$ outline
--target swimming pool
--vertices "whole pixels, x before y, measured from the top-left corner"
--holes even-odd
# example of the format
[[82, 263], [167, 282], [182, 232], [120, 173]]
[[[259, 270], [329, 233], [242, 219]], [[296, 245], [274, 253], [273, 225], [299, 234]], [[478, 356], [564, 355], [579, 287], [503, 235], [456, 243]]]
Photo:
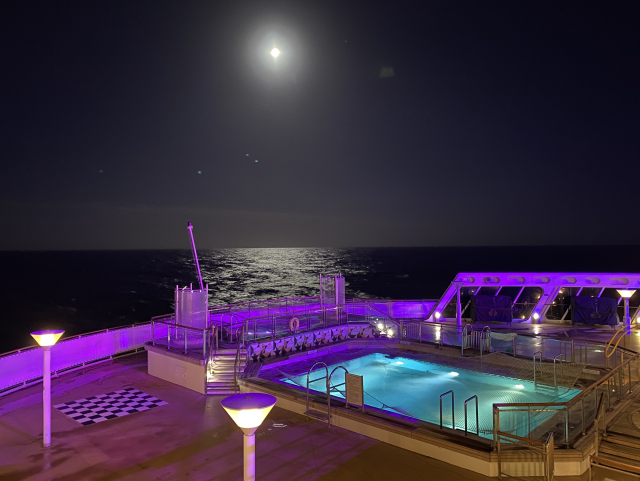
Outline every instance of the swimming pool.
[[[363, 376], [365, 403], [369, 406], [401, 414], [436, 424], [440, 424], [440, 395], [453, 389], [455, 400], [455, 428], [464, 430], [464, 401], [477, 394], [478, 403], [480, 435], [489, 438], [493, 436], [492, 404], [497, 403], [530, 403], [567, 402], [579, 393], [579, 389], [537, 387], [530, 381], [483, 373], [382, 353], [373, 353], [329, 366], [329, 372], [339, 365], [344, 366], [350, 373]], [[443, 426], [452, 427], [451, 400], [450, 395], [443, 398]], [[300, 375], [281, 377], [279, 381], [306, 387], [307, 373]], [[475, 408], [474, 401], [468, 403], [468, 428], [470, 432], [476, 432]], [[542, 413], [532, 416], [532, 429], [551, 417], [550, 413]], [[332, 386], [344, 383], [344, 370], [336, 370], [331, 381]], [[326, 392], [324, 379], [310, 383], [310, 389], [320, 392]], [[311, 380], [323, 375], [324, 367], [311, 373]], [[518, 435], [525, 435], [524, 426], [514, 426], [508, 430], [519, 429]], [[340, 387], [340, 391], [331, 391], [334, 396], [343, 397], [344, 387]]]

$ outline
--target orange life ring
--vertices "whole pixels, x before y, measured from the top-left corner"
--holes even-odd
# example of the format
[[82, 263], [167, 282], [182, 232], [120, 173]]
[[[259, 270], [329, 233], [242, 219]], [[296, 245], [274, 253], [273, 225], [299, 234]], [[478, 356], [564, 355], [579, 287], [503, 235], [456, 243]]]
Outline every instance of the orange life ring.
[[294, 317], [290, 320], [289, 325], [290, 329], [292, 332], [296, 332], [298, 329], [300, 324], [298, 318]]

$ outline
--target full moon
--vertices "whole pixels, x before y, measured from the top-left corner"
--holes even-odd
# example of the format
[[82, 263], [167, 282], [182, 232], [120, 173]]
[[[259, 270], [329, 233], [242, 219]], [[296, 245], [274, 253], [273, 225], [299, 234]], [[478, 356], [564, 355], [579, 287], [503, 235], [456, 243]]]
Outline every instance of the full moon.
[[274, 47], [270, 52], [273, 57], [276, 58], [280, 55], [280, 50], [278, 48]]

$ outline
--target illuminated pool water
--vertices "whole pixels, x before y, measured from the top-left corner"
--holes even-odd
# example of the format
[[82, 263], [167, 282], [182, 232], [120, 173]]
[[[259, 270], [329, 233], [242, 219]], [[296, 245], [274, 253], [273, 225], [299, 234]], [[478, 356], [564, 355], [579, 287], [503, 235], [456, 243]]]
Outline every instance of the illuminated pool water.
[[[440, 395], [450, 390], [454, 391], [456, 428], [464, 429], [464, 401], [477, 394], [478, 400], [480, 436], [493, 437], [492, 404], [497, 403], [567, 402], [579, 393], [577, 389], [537, 387], [530, 381], [477, 372], [381, 353], [373, 353], [355, 359], [338, 363], [347, 369], [349, 373], [363, 376], [366, 405], [406, 415], [436, 424], [440, 424]], [[443, 397], [443, 425], [452, 426], [451, 405], [451, 395]], [[475, 409], [474, 400], [468, 403], [468, 430], [476, 432]], [[307, 373], [301, 375], [284, 377], [280, 381], [306, 387]], [[501, 430], [508, 430], [526, 437], [525, 426], [501, 426]], [[532, 429], [550, 417], [549, 413], [532, 416]], [[332, 386], [344, 383], [344, 371], [340, 369], [332, 377]], [[326, 392], [324, 379], [310, 383], [311, 390]], [[311, 374], [310, 380], [323, 376], [323, 368]], [[333, 396], [343, 397], [344, 387], [339, 387], [342, 392], [332, 391]], [[329, 366], [329, 372], [338, 365]]]

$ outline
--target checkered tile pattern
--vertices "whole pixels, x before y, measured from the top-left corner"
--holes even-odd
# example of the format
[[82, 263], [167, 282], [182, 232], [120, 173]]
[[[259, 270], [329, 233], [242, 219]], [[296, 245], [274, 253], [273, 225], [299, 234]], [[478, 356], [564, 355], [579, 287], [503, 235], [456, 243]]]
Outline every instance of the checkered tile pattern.
[[168, 403], [133, 388], [126, 388], [126, 389], [90, 397], [56, 405], [54, 407], [64, 414], [83, 425], [88, 425], [146, 410], [167, 404]]

